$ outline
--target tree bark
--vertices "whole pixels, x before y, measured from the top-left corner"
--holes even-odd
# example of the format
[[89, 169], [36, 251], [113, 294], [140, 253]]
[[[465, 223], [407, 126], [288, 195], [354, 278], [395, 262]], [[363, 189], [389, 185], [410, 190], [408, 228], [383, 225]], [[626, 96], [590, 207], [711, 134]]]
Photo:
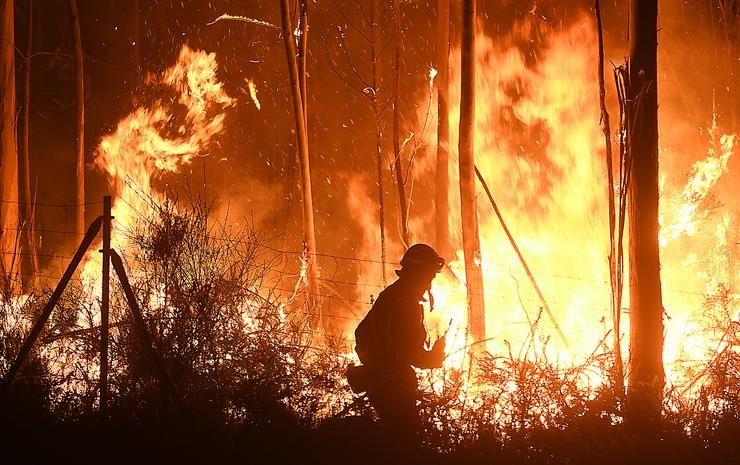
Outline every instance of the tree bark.
[[69, 0], [69, 9], [73, 36], [75, 69], [77, 100], [76, 111], [77, 125], [75, 174], [76, 196], [75, 194], [76, 211], [75, 220], [76, 232], [81, 235], [85, 233], [85, 158], [84, 133], [85, 129], [84, 86], [84, 66], [78, 9], [76, 0]]
[[18, 289], [17, 280], [19, 265], [18, 261], [19, 199], [17, 138], [15, 121], [16, 109], [15, 95], [14, 18], [14, 0], [0, 0], [0, 20], [3, 24], [0, 28], [0, 101], [2, 115], [0, 115], [0, 201], [0, 242], [2, 246], [0, 263], [2, 267], [3, 291], [7, 292]]
[[297, 143], [299, 150], [299, 164], [301, 175], [304, 234], [305, 247], [308, 257], [308, 296], [309, 308], [316, 310], [316, 318], [312, 319], [313, 328], [321, 326], [321, 315], [317, 304], [320, 300], [319, 290], [315, 232], [311, 181], [307, 132], [296, 58], [295, 46], [293, 42], [293, 29], [290, 22], [288, 0], [280, 0], [280, 6], [282, 31], [287, 60], [296, 130]]
[[449, 260], [452, 256], [452, 248], [450, 243], [449, 226], [449, 104], [449, 60], [450, 34], [449, 30], [450, 0], [438, 0], [437, 47], [436, 51], [438, 72], [437, 79], [438, 103], [437, 150], [435, 185], [435, 194], [436, 220], [435, 225], [437, 250]]
[[630, 365], [626, 420], [636, 426], [654, 427], [660, 419], [664, 379], [662, 354], [663, 338], [662, 304], [658, 236], [658, 181], [659, 171], [658, 148], [657, 51], [657, 24], [658, 0], [632, 0], [630, 8], [631, 27], [630, 36], [628, 106], [628, 117], [629, 157], [632, 161], [632, 178], [628, 187], [630, 285]]
[[371, 20], [370, 29], [370, 35], [372, 95], [372, 105], [375, 122], [377, 178], [378, 194], [378, 209], [380, 236], [381, 270], [381, 282], [384, 287], [386, 283], [385, 268], [386, 259], [385, 226], [384, 189], [382, 143], [383, 138], [381, 120], [380, 110], [378, 102], [378, 84], [379, 86], [377, 43], [378, 11], [377, 0], [371, 0], [370, 7], [370, 16]]
[[26, 263], [24, 272], [30, 268], [31, 276], [24, 279], [34, 287], [39, 270], [39, 266], [36, 243], [34, 199], [31, 192], [30, 145], [31, 78], [31, 66], [33, 50], [33, 0], [27, 0], [27, 39], [25, 55], [23, 79], [24, 87], [22, 146], [20, 165], [21, 199], [21, 208], [24, 227], [24, 246], [28, 246], [28, 259]]
[[466, 278], [470, 333], [474, 340], [479, 341], [485, 339], [485, 311], [484, 290], [482, 277], [475, 183], [474, 137], [475, 111], [475, 30], [476, 4], [475, 0], [463, 0], [463, 18], [461, 52], [461, 92], [459, 138], [459, 167], [463, 244]]
[[400, 135], [400, 117], [399, 94], [401, 56], [401, 23], [400, 0], [394, 0], [394, 29], [395, 45], [394, 64], [393, 87], [393, 136], [394, 158], [394, 169], [395, 173], [399, 199], [399, 209], [401, 232], [401, 238], [405, 248], [409, 247], [408, 224], [408, 207], [406, 198], [401, 159]]

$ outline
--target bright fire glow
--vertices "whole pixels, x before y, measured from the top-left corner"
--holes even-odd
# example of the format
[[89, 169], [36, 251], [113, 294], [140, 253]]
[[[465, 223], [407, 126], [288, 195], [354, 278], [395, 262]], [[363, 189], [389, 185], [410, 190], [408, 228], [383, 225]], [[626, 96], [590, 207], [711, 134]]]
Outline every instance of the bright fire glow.
[[[103, 138], [99, 146], [94, 164], [109, 175], [114, 185], [115, 193], [112, 210], [117, 227], [126, 230], [135, 224], [136, 219], [150, 211], [152, 201], [156, 203], [165, 198], [152, 187], [153, 180], [164, 174], [178, 172], [196, 157], [206, 155], [209, 144], [214, 136], [222, 132], [224, 127], [225, 109], [235, 103], [225, 92], [216, 75], [217, 69], [215, 54], [192, 50], [187, 45], [182, 47], [176, 64], [165, 71], [161, 77], [151, 77], [150, 84], [162, 85], [175, 94], [172, 100], [159, 99], [152, 105], [137, 108], [119, 122], [116, 130], [110, 135]], [[83, 275], [91, 280], [99, 280], [100, 263], [88, 262]], [[114, 233], [112, 247], [120, 251], [124, 250], [125, 245], [121, 240], [122, 235]]]
[[[608, 221], [604, 186], [606, 182], [603, 137], [599, 125], [598, 86], [594, 58], [597, 54], [595, 25], [591, 19], [584, 18], [561, 31], [550, 31], [536, 63], [527, 60], [518, 46], [498, 44], [481, 32], [477, 37], [475, 161], [490, 187], [508, 225], [570, 345], [566, 347], [557, 337], [552, 324], [543, 313], [542, 305], [481, 189], [478, 202], [486, 307], [486, 348], [493, 353], [529, 358], [547, 356], [549, 360], [566, 365], [582, 362], [595, 352], [612, 347], [608, 267]], [[680, 248], [662, 248], [663, 300], [667, 312], [664, 357], [669, 385], [685, 384], [691, 374], [687, 364], [705, 360], [716, 347], [716, 337], [703, 329], [702, 300], [719, 282], [736, 282], [721, 244], [736, 217], [726, 216], [716, 227], [716, 240], [701, 245], [707, 254], [718, 257], [711, 268], [696, 262], [686, 267], [692, 256]], [[458, 248], [454, 257], [447, 257], [454, 275], [444, 272], [434, 281], [435, 310], [426, 317], [431, 340], [445, 332], [449, 323], [446, 367], [464, 368], [467, 342], [466, 299], [461, 241], [457, 159], [460, 89], [459, 49], [452, 51], [450, 75], [450, 235]], [[709, 158], [695, 164], [684, 187], [672, 188], [670, 197], [661, 199], [661, 217], [670, 219], [670, 224], [661, 231], [661, 238], [689, 236], [700, 227], [712, 229], [702, 203], [725, 171], [734, 148], [735, 135], [718, 135], [715, 121], [710, 132]], [[425, 134], [426, 155], [415, 158], [414, 179], [434, 178], [436, 135], [431, 131]], [[433, 206], [427, 219], [410, 220], [414, 241], [433, 242], [428, 230], [433, 221]], [[628, 324], [629, 282], [624, 283], [622, 347], [626, 362], [629, 338]], [[362, 256], [378, 257], [378, 244], [375, 238], [365, 238]], [[362, 192], [366, 186], [350, 184], [350, 209]], [[361, 219], [367, 231], [377, 231], [377, 219], [371, 215]], [[388, 257], [400, 257], [400, 246], [391, 240]], [[601, 383], [601, 376], [595, 372], [583, 381], [591, 385]], [[428, 215], [412, 208], [411, 217]], [[660, 167], [670, 173], [668, 162]], [[419, 120], [427, 115], [420, 109]]]

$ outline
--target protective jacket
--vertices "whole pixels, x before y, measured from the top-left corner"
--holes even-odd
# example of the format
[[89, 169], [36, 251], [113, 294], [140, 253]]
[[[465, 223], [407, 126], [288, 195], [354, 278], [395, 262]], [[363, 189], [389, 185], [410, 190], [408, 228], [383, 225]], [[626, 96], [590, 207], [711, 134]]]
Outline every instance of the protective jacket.
[[402, 280], [398, 280], [381, 292], [367, 315], [355, 331], [357, 353], [362, 363], [372, 369], [390, 373], [406, 371], [413, 365], [419, 368], [434, 368], [439, 366], [439, 361], [435, 361], [425, 347], [427, 336], [424, 320], [423, 308], [419, 303], [419, 296], [414, 294]]

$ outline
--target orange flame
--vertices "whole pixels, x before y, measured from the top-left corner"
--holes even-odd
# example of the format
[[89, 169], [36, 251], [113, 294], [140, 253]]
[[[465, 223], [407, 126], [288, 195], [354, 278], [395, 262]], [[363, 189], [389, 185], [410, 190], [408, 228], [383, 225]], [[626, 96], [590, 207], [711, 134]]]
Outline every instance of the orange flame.
[[[160, 78], [150, 77], [149, 83], [176, 92], [176, 104], [159, 99], [151, 106], [137, 108], [119, 122], [114, 133], [103, 138], [98, 148], [94, 166], [106, 172], [113, 182], [116, 192], [113, 204], [113, 215], [118, 226], [125, 229], [131, 226], [136, 218], [150, 210], [150, 201], [159, 202], [163, 197], [153, 189], [152, 180], [161, 174], [178, 172], [195, 157], [204, 155], [212, 139], [224, 130], [225, 109], [236, 102], [225, 93], [222, 83], [217, 78], [217, 65], [215, 54], [192, 50], [186, 44], [181, 50], [176, 64], [166, 70]], [[82, 276], [98, 280], [100, 265], [89, 261]], [[120, 240], [118, 235], [114, 235], [112, 246], [120, 250], [126, 246]], [[186, 111], [180, 119], [175, 116], [182, 108]]]

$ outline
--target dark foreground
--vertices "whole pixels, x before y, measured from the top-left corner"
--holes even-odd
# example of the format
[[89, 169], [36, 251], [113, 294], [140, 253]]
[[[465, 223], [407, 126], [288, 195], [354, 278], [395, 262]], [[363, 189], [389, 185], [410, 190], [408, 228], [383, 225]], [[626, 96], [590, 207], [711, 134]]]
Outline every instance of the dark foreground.
[[469, 444], [445, 445], [451, 452], [437, 452], [428, 446], [416, 446], [399, 442], [397, 437], [389, 437], [371, 420], [361, 417], [352, 417], [330, 421], [315, 430], [286, 424], [246, 428], [231, 428], [194, 415], [173, 417], [167, 420], [108, 421], [104, 423], [94, 419], [85, 419], [61, 424], [23, 417], [9, 418], [3, 414], [0, 444], [3, 464], [68, 463], [196, 463], [215, 464], [238, 463], [300, 464], [395, 464], [604, 464], [740, 464], [740, 429], [736, 423], [719, 432], [712, 444], [689, 438], [679, 432], [664, 431], [656, 444], [648, 447], [647, 442], [618, 428], [607, 430], [574, 428], [566, 430], [523, 431], [507, 438], [481, 435]]

